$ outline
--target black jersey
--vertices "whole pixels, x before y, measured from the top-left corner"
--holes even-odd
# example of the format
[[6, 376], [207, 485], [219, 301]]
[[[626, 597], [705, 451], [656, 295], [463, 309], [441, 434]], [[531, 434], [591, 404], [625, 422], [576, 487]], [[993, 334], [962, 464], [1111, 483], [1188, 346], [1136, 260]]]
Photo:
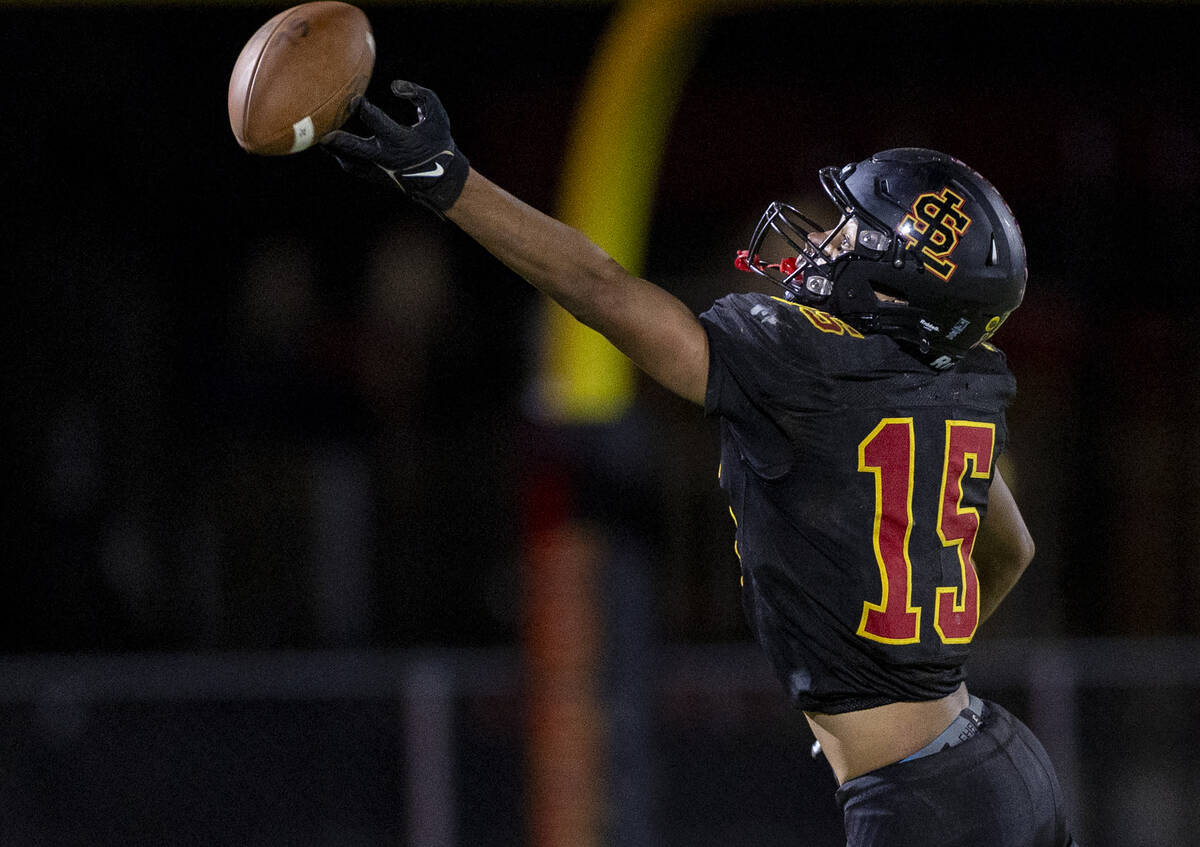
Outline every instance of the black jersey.
[[735, 549], [742, 565], [743, 602], [748, 621], [796, 707], [836, 714], [894, 702], [937, 699], [953, 692], [964, 678], [963, 665], [978, 622], [979, 587], [970, 556], [996, 461], [1006, 443], [1004, 411], [1016, 388], [1000, 351], [981, 345], [950, 370], [935, 372], [886, 335], [863, 335], [828, 313], [760, 293], [724, 297], [700, 317], [711, 343], [706, 412], [721, 416], [721, 487], [727, 492], [736, 525]]

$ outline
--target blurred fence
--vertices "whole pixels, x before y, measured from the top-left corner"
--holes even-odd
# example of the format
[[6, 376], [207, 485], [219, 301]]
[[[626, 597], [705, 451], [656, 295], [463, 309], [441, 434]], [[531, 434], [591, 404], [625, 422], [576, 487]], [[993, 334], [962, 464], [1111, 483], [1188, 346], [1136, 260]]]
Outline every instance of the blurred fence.
[[[501, 649], [371, 652], [27, 656], [0, 658], [0, 845], [363, 845], [402, 844], [425, 847], [524, 843], [522, 677], [517, 653]], [[1198, 806], [1200, 640], [981, 641], [969, 671], [973, 690], [1004, 704], [1030, 724], [1050, 749], [1075, 810], [1076, 831], [1088, 845], [1193, 844], [1200, 825]], [[764, 662], [752, 644], [663, 648], [657, 660], [653, 743], [644, 756], [652, 816], [643, 833], [618, 840], [657, 845], [841, 844], [831, 776], [824, 762], [808, 758], [809, 731], [787, 708]]]

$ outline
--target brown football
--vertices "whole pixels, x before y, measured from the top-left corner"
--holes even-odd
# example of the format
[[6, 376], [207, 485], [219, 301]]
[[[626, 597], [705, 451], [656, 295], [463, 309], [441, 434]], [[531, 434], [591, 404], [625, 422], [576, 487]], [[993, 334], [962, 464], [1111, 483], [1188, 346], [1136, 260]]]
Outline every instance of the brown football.
[[332, 0], [320, 0], [290, 7], [271, 18], [246, 42], [234, 66], [228, 89], [228, 109], [231, 128], [239, 144], [249, 152], [262, 155], [283, 155], [303, 151], [325, 134], [346, 123], [353, 100], [365, 92], [374, 68], [375, 45], [371, 26], [365, 14], [355, 6]]

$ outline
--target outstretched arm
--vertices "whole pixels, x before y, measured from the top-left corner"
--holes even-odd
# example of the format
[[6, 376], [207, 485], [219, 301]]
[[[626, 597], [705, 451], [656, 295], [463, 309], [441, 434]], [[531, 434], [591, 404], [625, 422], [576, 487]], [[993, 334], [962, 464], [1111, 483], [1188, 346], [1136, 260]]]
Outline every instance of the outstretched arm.
[[708, 339], [696, 316], [680, 300], [661, 288], [628, 272], [580, 232], [528, 206], [471, 169], [460, 197], [445, 215], [512, 270], [553, 299], [583, 323], [601, 333], [652, 378], [681, 397], [702, 405], [704, 400], [708, 366]]
[[972, 554], [980, 583], [980, 621], [987, 620], [1016, 583], [1032, 559], [1035, 551], [1034, 543], [1012, 494], [998, 469], [994, 475], [989, 491], [987, 513], [979, 529]]
[[435, 92], [401, 79], [392, 83], [392, 95], [415, 106], [417, 123], [402, 125], [364, 99], [357, 106], [357, 115], [373, 134], [365, 137], [338, 130], [321, 139], [323, 147], [349, 172], [400, 188], [406, 195], [452, 221], [515, 272], [563, 306], [581, 322], [603, 334], [649, 376], [680, 396], [703, 405], [708, 367], [708, 339], [696, 316], [672, 294], [628, 272], [582, 233], [530, 207], [474, 171], [453, 141], [446, 114]]

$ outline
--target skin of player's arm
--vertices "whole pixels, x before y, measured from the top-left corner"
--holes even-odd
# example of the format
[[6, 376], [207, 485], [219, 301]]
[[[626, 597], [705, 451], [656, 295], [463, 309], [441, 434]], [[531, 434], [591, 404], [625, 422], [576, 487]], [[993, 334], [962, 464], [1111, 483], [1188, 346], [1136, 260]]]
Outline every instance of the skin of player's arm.
[[980, 592], [980, 621], [987, 620], [1016, 583], [1034, 556], [1035, 545], [1013, 496], [998, 469], [989, 488], [987, 513], [979, 528], [972, 554], [979, 580]]
[[445, 215], [504, 264], [561, 305], [577, 319], [602, 334], [652, 378], [681, 397], [703, 405], [708, 369], [708, 340], [699, 320], [682, 301], [663, 289], [628, 272], [583, 234], [521, 201], [471, 169], [460, 197]]

